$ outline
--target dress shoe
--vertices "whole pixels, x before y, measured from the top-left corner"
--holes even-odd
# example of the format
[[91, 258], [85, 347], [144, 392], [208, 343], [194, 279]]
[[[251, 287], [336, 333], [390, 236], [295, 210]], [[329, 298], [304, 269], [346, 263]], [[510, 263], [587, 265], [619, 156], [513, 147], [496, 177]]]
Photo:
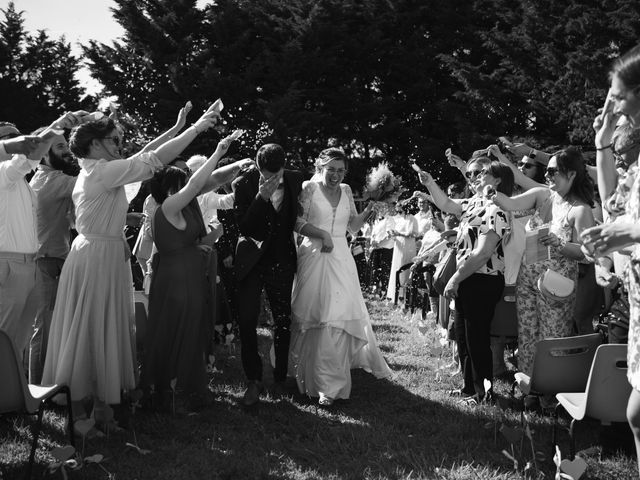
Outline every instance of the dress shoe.
[[326, 394], [320, 393], [319, 396], [319, 400], [318, 402], [320, 406], [324, 406], [327, 407], [333, 405], [334, 399], [325, 395]]
[[252, 406], [256, 404], [259, 400], [260, 395], [264, 390], [262, 383], [257, 381], [250, 381], [244, 394], [242, 402], [244, 406]]

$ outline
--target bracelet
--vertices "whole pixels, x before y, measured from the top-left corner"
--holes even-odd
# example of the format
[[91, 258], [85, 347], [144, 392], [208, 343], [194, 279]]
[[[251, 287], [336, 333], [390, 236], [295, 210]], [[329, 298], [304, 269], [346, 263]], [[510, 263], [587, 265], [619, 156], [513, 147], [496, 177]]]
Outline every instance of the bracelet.
[[601, 151], [609, 149], [612, 149], [612, 144], [610, 144], [608, 145], [603, 147], [597, 148], [596, 147], [596, 151]]

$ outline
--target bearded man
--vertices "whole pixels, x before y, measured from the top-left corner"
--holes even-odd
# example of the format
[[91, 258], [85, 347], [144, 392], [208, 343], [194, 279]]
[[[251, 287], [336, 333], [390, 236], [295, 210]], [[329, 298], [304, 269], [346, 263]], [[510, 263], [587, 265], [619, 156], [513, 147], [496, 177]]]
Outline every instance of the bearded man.
[[33, 334], [30, 342], [29, 363], [29, 383], [40, 384], [46, 353], [50, 325], [56, 298], [59, 277], [65, 260], [70, 250], [70, 231], [73, 220], [73, 210], [72, 193], [76, 182], [77, 164], [69, 149], [67, 141], [63, 135], [58, 135], [54, 139], [49, 150], [43, 158], [30, 182], [30, 186], [37, 196], [37, 226], [38, 248], [36, 256], [36, 280], [35, 293], [37, 301], [37, 312], [35, 317]]

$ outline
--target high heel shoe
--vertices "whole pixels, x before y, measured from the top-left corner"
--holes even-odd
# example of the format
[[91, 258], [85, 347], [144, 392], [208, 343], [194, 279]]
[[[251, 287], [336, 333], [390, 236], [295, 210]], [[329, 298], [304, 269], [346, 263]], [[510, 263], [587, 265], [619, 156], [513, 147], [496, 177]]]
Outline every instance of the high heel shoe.
[[334, 399], [325, 395], [326, 394], [320, 393], [318, 403], [322, 406], [329, 406], [333, 405], [334, 401]]

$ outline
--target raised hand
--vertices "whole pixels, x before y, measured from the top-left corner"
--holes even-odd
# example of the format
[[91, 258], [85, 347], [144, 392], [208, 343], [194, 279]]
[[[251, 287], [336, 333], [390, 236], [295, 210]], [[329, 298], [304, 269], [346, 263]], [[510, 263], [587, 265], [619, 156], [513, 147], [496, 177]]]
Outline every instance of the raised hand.
[[418, 173], [419, 180], [423, 185], [428, 187], [430, 185], [434, 182], [434, 180], [432, 176], [428, 172], [422, 171]]
[[220, 117], [220, 110], [219, 106], [222, 101], [216, 100], [203, 114], [193, 125], [198, 133], [205, 131], [213, 127], [217, 122]]
[[70, 129], [87, 121], [90, 121], [96, 119], [88, 112], [83, 110], [79, 110], [74, 112], [66, 112], [59, 118], [52, 123], [49, 127], [49, 129]]
[[178, 129], [182, 129], [186, 123], [186, 119], [188, 115], [192, 108], [192, 104], [191, 101], [187, 101], [185, 105], [179, 110], [178, 116], [176, 122], [176, 126]]
[[595, 142], [596, 148], [606, 147], [612, 144], [612, 139], [614, 131], [620, 115], [613, 112], [613, 101], [608, 93], [607, 98], [601, 112], [595, 117], [593, 124], [593, 128], [595, 132]]

